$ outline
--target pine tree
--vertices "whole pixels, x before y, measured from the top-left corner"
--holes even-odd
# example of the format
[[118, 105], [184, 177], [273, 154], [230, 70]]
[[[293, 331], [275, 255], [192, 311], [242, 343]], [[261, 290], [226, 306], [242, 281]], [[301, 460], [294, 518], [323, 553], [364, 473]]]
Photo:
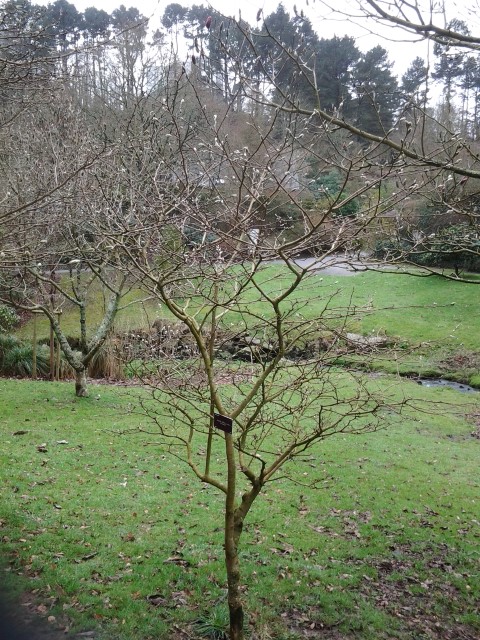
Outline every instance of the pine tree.
[[353, 71], [360, 58], [360, 52], [356, 46], [353, 38], [346, 36], [340, 38], [336, 36], [330, 39], [321, 39], [316, 48], [316, 62], [315, 66], [317, 82], [321, 107], [329, 112], [342, 108], [342, 113], [349, 114], [351, 107], [351, 98], [352, 76]]
[[[463, 75], [465, 58], [466, 54], [463, 50], [453, 49], [448, 44], [444, 45], [436, 42], [434, 46], [434, 53], [438, 58], [433, 75], [434, 79], [439, 80], [443, 83], [445, 88], [444, 95], [447, 118], [452, 111], [452, 101], [455, 94], [459, 79]], [[470, 34], [466, 23], [461, 20], [455, 19], [448, 24], [448, 29], [466, 35]]]
[[428, 77], [428, 69], [424, 60], [420, 57], [416, 57], [412, 62], [402, 77], [401, 86], [400, 88], [403, 95], [403, 99], [417, 106], [423, 105], [425, 101], [426, 93], [425, 85]]
[[398, 94], [397, 80], [391, 71], [393, 65], [388, 60], [388, 52], [379, 45], [364, 54], [356, 66], [354, 74], [354, 88], [356, 96], [353, 104], [357, 126], [378, 135], [383, 135], [392, 127], [394, 113], [397, 106]]

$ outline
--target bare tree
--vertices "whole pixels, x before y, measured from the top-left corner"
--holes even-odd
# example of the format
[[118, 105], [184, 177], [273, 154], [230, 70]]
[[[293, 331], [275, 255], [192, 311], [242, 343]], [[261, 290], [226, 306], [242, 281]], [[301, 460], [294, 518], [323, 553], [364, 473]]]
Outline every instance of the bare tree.
[[[68, 79], [61, 73], [65, 62], [73, 52], [60, 54], [51, 48], [51, 38], [47, 27], [43, 22], [43, 8], [28, 3], [3, 2], [0, 11], [0, 145], [3, 167], [12, 161], [12, 148], [11, 139], [15, 137], [19, 127], [17, 120], [24, 126], [32, 123], [37, 111], [47, 105], [62, 103], [62, 94]], [[55, 195], [69, 180], [74, 178], [84, 169], [92, 166], [105, 149], [97, 146], [93, 152], [83, 158], [83, 164], [78, 163], [73, 174], [63, 174], [63, 181], [56, 180], [49, 184], [42, 185], [42, 189], [35, 192], [31, 187], [26, 191], [20, 203], [10, 197], [9, 185], [4, 175], [0, 175], [0, 222], [9, 218], [14, 218], [23, 212], [45, 202], [51, 195]], [[36, 162], [30, 157], [24, 161]]]
[[[118, 46], [132, 53], [131, 57], [109, 55], [112, 44], [104, 41], [104, 65], [109, 65], [99, 93], [95, 84], [87, 90], [76, 75], [81, 67], [77, 62], [91, 53], [88, 41], [85, 50], [62, 51], [60, 55], [48, 49], [50, 28], [54, 26], [25, 15], [15, 3], [6, 3], [0, 42], [0, 90], [5, 97], [0, 106], [0, 190], [1, 251], [0, 296], [5, 303], [27, 312], [42, 312], [47, 316], [66, 359], [75, 372], [77, 396], [87, 395], [86, 376], [88, 368], [112, 329], [123, 296], [130, 289], [125, 276], [119, 268], [119, 257], [114, 245], [107, 244], [101, 232], [106, 226], [113, 233], [118, 233], [135, 204], [120, 177], [124, 171], [140, 180], [141, 174], [127, 139], [135, 137], [135, 128], [142, 125], [148, 98], [135, 100], [146, 88], [149, 92], [158, 81], [151, 64], [138, 65], [138, 78], [131, 80], [143, 46], [137, 41], [145, 36], [145, 21], [141, 20], [139, 36], [137, 25], [118, 24]], [[73, 306], [78, 312], [78, 337], [74, 346], [60, 326], [57, 313]], [[103, 316], [98, 320], [89, 320], [92, 297], [103, 295], [104, 303]], [[70, 77], [69, 56], [75, 56], [74, 74]]]
[[[2, 268], [0, 279], [2, 301], [24, 311], [41, 311], [48, 317], [67, 360], [76, 373], [76, 393], [80, 396], [86, 395], [86, 370], [93, 357], [102, 345], [113, 323], [122, 296], [126, 288], [125, 277], [115, 270], [117, 256], [95, 232], [95, 227], [89, 222], [93, 218], [101, 218], [103, 211], [109, 208], [95, 171], [87, 169], [91, 157], [99, 154], [104, 145], [103, 141], [88, 131], [88, 124], [76, 107], [72, 97], [65, 88], [57, 97], [57, 103], [50, 105], [37, 105], [36, 111], [30, 110], [17, 117], [10, 127], [1, 166], [4, 195], [9, 207], [9, 215], [5, 216], [2, 226], [1, 250]], [[57, 312], [70, 305], [77, 308], [79, 316], [79, 350], [72, 348], [59, 324]], [[87, 329], [87, 310], [91, 290], [103, 286], [107, 300], [103, 317], [94, 331]], [[40, 198], [42, 193], [48, 193], [48, 198]]]
[[[382, 0], [367, 0], [357, 3], [357, 16], [369, 20], [378, 25], [392, 25], [402, 31], [423, 38], [428, 38], [441, 45], [466, 48], [477, 51], [480, 44], [480, 36], [468, 33], [463, 29], [454, 28], [460, 24], [451, 22], [457, 15], [447, 15], [449, 8], [445, 2], [441, 2], [435, 5], [425, 5], [417, 0], [408, 4], [399, 0], [392, 2], [386, 2]], [[474, 7], [467, 7], [472, 16], [475, 11]]]
[[[334, 295], [325, 296], [314, 271], [297, 263], [299, 252], [325, 260], [340, 250], [349, 251], [368, 231], [376, 219], [381, 178], [364, 183], [365, 155], [353, 146], [346, 153], [343, 143], [330, 129], [298, 114], [290, 115], [289, 134], [276, 135], [281, 114], [271, 122], [250, 122], [248, 145], [231, 146], [229, 121], [234, 115], [232, 108], [219, 101], [214, 112], [205, 106], [206, 94], [193, 73], [182, 72], [161, 100], [163, 118], [169, 122], [169, 150], [157, 162], [155, 180], [146, 182], [131, 174], [128, 190], [139, 207], [131, 208], [121, 232], [103, 229], [104, 241], [123, 254], [122, 269], [160, 303], [165, 320], [156, 322], [159, 341], [158, 359], [147, 358], [137, 373], [151, 390], [153, 399], [141, 400], [138, 410], [150, 417], [152, 426], [142, 430], [189, 466], [198, 479], [225, 494], [224, 543], [231, 640], [244, 638], [240, 550], [242, 529], [248, 514], [265, 487], [282, 475], [289, 477], [289, 463], [332, 434], [369, 432], [381, 427], [385, 409], [399, 412], [402, 405], [390, 392], [352, 371], [339, 372], [332, 369], [333, 348], [342, 342], [348, 350], [347, 328], [352, 317], [369, 309], [337, 308]], [[303, 175], [307, 167], [321, 174], [334, 163], [339, 173], [336, 191], [306, 198], [307, 188], [292, 181], [293, 174]], [[139, 162], [148, 152], [151, 128], [143, 127], [143, 137], [135, 139]], [[354, 200], [360, 200], [358, 216], [345, 215], [345, 207]]]

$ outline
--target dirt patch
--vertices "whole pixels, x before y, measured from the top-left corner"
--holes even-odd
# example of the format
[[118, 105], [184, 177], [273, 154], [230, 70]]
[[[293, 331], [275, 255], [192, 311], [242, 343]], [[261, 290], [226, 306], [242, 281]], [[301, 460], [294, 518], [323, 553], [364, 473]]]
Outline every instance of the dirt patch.
[[440, 363], [443, 367], [449, 370], [455, 370], [466, 369], [474, 371], [474, 372], [480, 370], [480, 353], [465, 351], [461, 351], [454, 354], [450, 355], [443, 359]]
[[294, 633], [299, 638], [304, 638], [312, 640], [352, 640], [355, 636], [342, 632], [338, 629], [338, 625], [329, 625], [321, 622], [318, 613], [312, 609], [308, 612], [299, 611], [294, 609], [283, 614], [285, 625], [288, 629], [290, 633]]
[[[401, 638], [447, 640], [478, 640], [480, 630], [462, 623], [459, 618], [462, 613], [474, 613], [471, 608], [467, 611], [468, 604], [453, 580], [449, 576], [462, 580], [467, 576], [458, 574], [448, 560], [448, 546], [427, 549], [421, 553], [415, 552], [407, 545], [401, 545], [392, 550], [392, 557], [387, 560], [383, 559], [369, 564], [377, 569], [377, 579], [365, 577], [361, 590], [364, 597], [399, 621], [402, 632]], [[416, 565], [421, 563], [428, 569], [428, 578], [423, 579], [416, 573]]]
[[470, 435], [474, 438], [480, 440], [480, 413], [474, 413], [476, 414], [471, 414], [467, 416], [467, 419], [473, 423], [473, 427], [474, 427]]
[[90, 629], [79, 631], [71, 631], [69, 621], [66, 615], [54, 616], [51, 609], [57, 600], [54, 596], [42, 594], [37, 590], [32, 591], [26, 591], [19, 596], [15, 597], [7, 592], [0, 592], [0, 640], [95, 640], [100, 632]]
[[[448, 549], [437, 549], [427, 559], [423, 553], [415, 553], [407, 545], [393, 549], [392, 558], [367, 563], [369, 568], [374, 567], [377, 571], [376, 579], [366, 575], [358, 591], [361, 597], [395, 620], [390, 627], [372, 634], [340, 631], [341, 626], [348, 628], [348, 613], [345, 617], [339, 610], [340, 623], [329, 625], [322, 622], [322, 610], [310, 607], [301, 610], [293, 609], [283, 612], [281, 618], [285, 628], [297, 638], [304, 638], [312, 640], [350, 640], [361, 637], [382, 640], [479, 640], [480, 630], [460, 621], [461, 613], [480, 614], [471, 603], [466, 602], [459, 589], [449, 580], [448, 575], [458, 575], [448, 561], [446, 556]], [[421, 579], [416, 573], [416, 566], [423, 563], [428, 572], [428, 578]], [[362, 564], [359, 560], [352, 564]]]
[[33, 595], [31, 598], [27, 592], [20, 599], [20, 601], [14, 602], [9, 598], [3, 596], [0, 605], [0, 640], [65, 640], [65, 638], [79, 638], [82, 636], [69, 635], [68, 630], [62, 624], [60, 627], [55, 619], [48, 620], [48, 612], [43, 615], [36, 610], [36, 606], [33, 602]]

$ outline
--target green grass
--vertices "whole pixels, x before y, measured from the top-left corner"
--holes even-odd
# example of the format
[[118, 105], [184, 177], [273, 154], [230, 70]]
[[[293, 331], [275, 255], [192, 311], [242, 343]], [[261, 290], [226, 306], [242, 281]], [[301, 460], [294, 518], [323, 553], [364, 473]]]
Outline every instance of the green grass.
[[[471, 416], [480, 412], [479, 399], [444, 389], [425, 389], [409, 382], [397, 385], [399, 394], [432, 400], [427, 412], [389, 424], [387, 415], [384, 430], [365, 436], [336, 436], [310, 450], [306, 459], [287, 468], [299, 484], [283, 479], [271, 484], [257, 501], [244, 529], [242, 563], [249, 628], [256, 638], [285, 640], [315, 633], [324, 638], [330, 628], [344, 638], [397, 638], [403, 640], [425, 637], [439, 625], [454, 637], [475, 638], [480, 632], [479, 611], [480, 586], [478, 543], [480, 514], [478, 461], [480, 441], [470, 435], [475, 428]], [[77, 631], [94, 630], [98, 640], [170, 639], [184, 637], [178, 630], [187, 630], [193, 637], [220, 632], [226, 613], [222, 539], [223, 499], [217, 492], [196, 482], [182, 463], [155, 444], [155, 435], [141, 436], [134, 430], [145, 421], [128, 411], [140, 390], [95, 385], [88, 399], [74, 399], [70, 384], [0, 380], [2, 445], [0, 454], [1, 522], [0, 534], [6, 586], [15, 594], [27, 590], [46, 616], [55, 616], [55, 624]], [[217, 465], [222, 469], [221, 446]], [[318, 490], [306, 486], [315, 480]]]
[[[480, 329], [480, 297], [476, 286], [447, 280], [437, 277], [416, 277], [393, 273], [383, 274], [366, 271], [353, 277], [342, 277], [315, 275], [309, 278], [294, 297], [302, 306], [301, 313], [308, 318], [320, 318], [327, 305], [332, 309], [356, 308], [358, 313], [348, 321], [348, 330], [364, 334], [385, 334], [396, 338], [400, 346], [394, 358], [389, 352], [386, 358], [373, 358], [370, 354], [361, 360], [373, 368], [415, 375], [442, 375], [478, 385], [479, 359], [469, 357], [478, 353]], [[155, 301], [149, 301], [144, 304], [127, 306], [117, 316], [116, 327], [119, 331], [150, 326], [157, 317], [165, 314], [165, 309]], [[260, 272], [259, 281], [266, 283], [267, 291], [278, 291], [290, 282], [290, 275], [279, 265], [270, 265]], [[259, 300], [256, 292], [251, 287], [242, 295], [241, 306], [251, 314], [267, 317], [272, 313], [265, 301]], [[98, 290], [89, 307], [88, 317], [92, 327], [99, 322], [104, 304], [104, 295]], [[62, 325], [68, 335], [78, 335], [78, 321], [75, 309], [66, 308], [62, 318]], [[30, 338], [32, 334], [32, 320], [18, 331], [21, 337]], [[232, 311], [223, 318], [225, 323], [238, 323], [240, 319], [238, 312]], [[42, 319], [38, 329], [40, 337], [48, 337], [48, 324]], [[122, 304], [142, 298], [140, 291], [132, 291]], [[232, 286], [233, 278], [226, 285], [227, 289]], [[190, 308], [195, 309], [195, 300]]]
[[420, 341], [440, 341], [473, 349], [478, 349], [478, 331], [480, 331], [480, 318], [478, 313], [480, 298], [476, 286], [448, 281], [438, 277], [425, 278], [390, 274], [371, 274], [356, 275], [353, 284], [359, 299], [371, 295], [373, 307], [380, 310], [362, 320], [362, 332], [385, 330], [390, 335], [402, 337], [414, 343]]
[[[468, 284], [449, 281], [436, 276], [425, 278], [393, 273], [363, 272], [352, 277], [324, 276], [318, 274], [308, 280], [304, 290], [299, 296], [309, 302], [304, 311], [305, 317], [319, 317], [325, 308], [325, 303], [334, 295], [332, 306], [339, 308], [356, 307], [359, 311], [359, 316], [352, 327], [363, 334], [383, 332], [390, 336], [399, 337], [416, 344], [423, 341], [448, 343], [453, 346], [478, 349], [480, 329], [480, 297], [476, 286]], [[279, 272], [278, 267], [271, 267], [264, 277], [280, 287], [289, 279], [282, 278], [274, 279]], [[259, 304], [257, 311], [261, 313], [266, 310]]]
[[[144, 291], [135, 289], [128, 292], [122, 299], [116, 321], [116, 327], [123, 332], [136, 328], [144, 328], [150, 326], [159, 315], [159, 309], [158, 302], [151, 300], [139, 302], [147, 297]], [[87, 304], [87, 323], [89, 332], [92, 333], [102, 320], [108, 301], [108, 291], [97, 284], [91, 288]], [[64, 306], [60, 320], [61, 326], [66, 335], [80, 337], [79, 315], [77, 308], [71, 303], [67, 302]], [[47, 339], [50, 334], [50, 326], [47, 319], [42, 315], [37, 318], [37, 339]], [[19, 328], [15, 334], [24, 339], [31, 339], [33, 334], [33, 319], [31, 319]]]
[[[338, 308], [345, 308], [351, 304], [362, 310], [355, 326], [362, 333], [385, 331], [389, 335], [400, 337], [413, 342], [422, 341], [441, 341], [470, 348], [478, 348], [478, 336], [480, 332], [480, 297], [474, 285], [449, 281], [435, 276], [426, 278], [388, 273], [363, 272], [353, 277], [343, 277], [315, 275], [308, 279], [294, 298], [308, 303], [303, 310], [305, 317], [319, 317], [333, 296], [333, 305]], [[144, 304], [128, 306], [119, 312], [117, 324], [121, 328], [134, 328], [149, 325], [162, 313], [157, 302], [151, 300]], [[268, 283], [267, 290], [280, 290], [291, 281], [284, 269], [276, 265], [265, 268], [258, 280]], [[256, 292], [251, 289], [243, 296], [243, 305], [249, 305], [249, 309], [260, 316], [269, 313], [269, 307], [265, 302], [258, 300]], [[92, 324], [98, 322], [103, 312], [104, 302], [102, 293], [98, 290], [92, 299], [88, 315]], [[62, 315], [62, 325], [68, 334], [75, 335], [79, 333], [76, 309], [70, 308]], [[123, 301], [123, 306], [142, 297], [141, 291], [132, 291]], [[18, 333], [24, 337], [30, 337], [33, 321], [29, 321]], [[38, 332], [39, 337], [48, 337], [48, 326], [42, 319]]]
[[[329, 629], [343, 638], [414, 640], [445, 628], [454, 637], [475, 638], [480, 634], [478, 547], [480, 513], [478, 460], [480, 441], [470, 435], [479, 423], [479, 399], [443, 389], [423, 389], [413, 383], [395, 383], [398, 393], [432, 400], [425, 413], [404, 416], [401, 424], [385, 418], [385, 430], [366, 436], [337, 436], [309, 451], [308, 458], [287, 468], [299, 483], [293, 485], [286, 478], [270, 485], [255, 505], [244, 530], [242, 568], [251, 638], [289, 640], [309, 634], [324, 638]], [[184, 637], [182, 630], [194, 637], [221, 638], [226, 618], [225, 581], [222, 554], [223, 498], [213, 490], [196, 483], [185, 466], [155, 443], [155, 434], [140, 437], [135, 430], [145, 419], [128, 413], [138, 391], [94, 386], [89, 399], [76, 400], [70, 385], [0, 380], [2, 446], [0, 460], [1, 503], [0, 530], [5, 582], [14, 597], [25, 590], [44, 614], [75, 631], [94, 630], [98, 640], [170, 639]], [[347, 326], [357, 333], [383, 333], [398, 338], [400, 348], [393, 354], [343, 355], [343, 362], [370, 369], [421, 375], [442, 375], [480, 385], [478, 337], [480, 333], [479, 301], [476, 287], [437, 278], [422, 278], [393, 274], [362, 273], [353, 277], [313, 276], [297, 295], [304, 317], [319, 318], [326, 308], [354, 306], [361, 311]], [[147, 327], [163, 312], [153, 300], [143, 306], [130, 305], [118, 316], [118, 330]], [[260, 276], [271, 292], [288, 284], [289, 274], [272, 265]], [[249, 289], [242, 298], [242, 307], [259, 317], [270, 314], [267, 306]], [[67, 307], [61, 321], [68, 335], [78, 334], [76, 313]], [[98, 290], [89, 309], [89, 321], [100, 321], [104, 297]], [[215, 468], [224, 472], [220, 440]], [[26, 339], [32, 334], [31, 322], [19, 331]], [[241, 316], [232, 311], [224, 321], [236, 323]], [[40, 323], [39, 335], [48, 336], [48, 325]], [[125, 302], [141, 297], [135, 291]], [[307, 488], [314, 481], [320, 489]]]

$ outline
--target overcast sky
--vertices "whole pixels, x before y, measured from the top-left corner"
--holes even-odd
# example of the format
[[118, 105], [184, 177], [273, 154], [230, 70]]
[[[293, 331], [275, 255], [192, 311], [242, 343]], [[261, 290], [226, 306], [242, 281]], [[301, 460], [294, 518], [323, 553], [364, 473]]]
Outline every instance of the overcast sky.
[[[355, 38], [357, 45], [362, 51], [366, 51], [379, 44], [389, 51], [389, 58], [394, 65], [393, 72], [400, 78], [414, 58], [419, 56], [427, 60], [428, 48], [425, 42], [414, 42], [399, 29], [380, 29], [370, 22], [362, 22], [358, 8], [362, 0], [296, 0], [297, 11], [303, 10], [320, 37], [329, 38], [336, 36], [350, 35]], [[211, 3], [198, 0], [70, 0], [80, 12], [91, 6], [111, 12], [122, 4], [128, 8], [132, 6], [137, 7], [141, 13], [150, 19], [151, 29], [157, 29], [165, 8], [173, 1], [183, 5], [200, 4], [213, 6], [216, 10], [230, 16], [238, 17], [240, 8], [243, 17], [251, 24], [256, 24], [256, 12], [262, 7], [265, 16], [276, 9], [280, 0], [215, 0]], [[478, 6], [480, 0], [445, 0], [448, 11], [447, 20], [458, 17], [465, 20], [475, 33], [474, 22], [478, 24], [479, 17]], [[284, 0], [283, 3], [287, 11], [292, 15], [295, 0]], [[445, 18], [439, 13], [434, 20], [441, 25]], [[48, 0], [35, 0], [39, 4], [48, 4]], [[342, 12], [341, 14], [329, 8], [329, 4]]]

